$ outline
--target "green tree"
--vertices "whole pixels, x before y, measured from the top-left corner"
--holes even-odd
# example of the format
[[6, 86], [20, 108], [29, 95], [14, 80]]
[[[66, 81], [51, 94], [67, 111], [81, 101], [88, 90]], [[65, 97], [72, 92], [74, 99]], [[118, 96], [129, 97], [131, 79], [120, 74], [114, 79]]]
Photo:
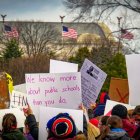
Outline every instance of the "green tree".
[[119, 53], [115, 54], [117, 55], [114, 55], [112, 59], [111, 58], [109, 62], [108, 60], [108, 62], [103, 68], [102, 66], [102, 70], [106, 72], [107, 74], [107, 78], [103, 87], [103, 90], [107, 90], [109, 89], [111, 77], [122, 78], [127, 78], [127, 72], [126, 67], [125, 56], [123, 54]]
[[79, 48], [76, 54], [75, 55], [75, 56], [70, 57], [69, 60], [71, 62], [76, 63], [79, 65], [79, 69], [81, 67], [85, 59], [86, 58], [90, 59], [90, 54], [91, 54], [88, 48], [86, 47], [81, 47], [83, 48]]
[[85, 48], [79, 48], [79, 49], [75, 56], [71, 57], [70, 57], [69, 61], [72, 62], [79, 64], [79, 67], [80, 69], [83, 63], [85, 58], [87, 58], [100, 68], [105, 72], [107, 73], [107, 78], [103, 86], [102, 91], [107, 91], [109, 90], [110, 82], [111, 77], [122, 78], [127, 78], [126, 64], [124, 55], [120, 53], [118, 53], [114, 55], [111, 52], [110, 48], [104, 47], [97, 48], [93, 48], [92, 51], [89, 51], [87, 47], [83, 47]]
[[21, 57], [23, 53], [22, 49], [19, 48], [19, 44], [18, 43], [15, 39], [12, 39], [8, 41], [5, 45], [6, 47], [4, 51], [3, 52], [3, 58], [6, 59], [14, 58]]

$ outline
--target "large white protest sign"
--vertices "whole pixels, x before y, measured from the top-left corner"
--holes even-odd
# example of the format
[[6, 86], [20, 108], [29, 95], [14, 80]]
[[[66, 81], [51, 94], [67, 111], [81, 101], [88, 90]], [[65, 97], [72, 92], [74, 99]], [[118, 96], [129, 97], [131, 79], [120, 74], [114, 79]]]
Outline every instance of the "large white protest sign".
[[46, 106], [53, 107], [66, 108], [77, 109], [81, 102], [82, 102], [81, 91], [81, 73], [77, 72], [78, 73], [72, 73], [56, 74], [50, 73], [52, 74], [26, 74], [26, 85], [28, 101], [32, 108], [38, 120], [39, 106]]
[[112, 108], [116, 105], [120, 104], [125, 106], [128, 110], [134, 109], [136, 107], [134, 106], [133, 106], [126, 104], [114, 101], [110, 100], [107, 100], [105, 108], [104, 115], [109, 116], [111, 115]]
[[17, 91], [24, 93], [26, 93], [26, 84], [24, 82], [23, 84], [17, 85], [14, 86], [14, 90]]
[[24, 127], [24, 123], [26, 118], [25, 117], [23, 111], [21, 111], [21, 110], [17, 108], [12, 108], [14, 109], [4, 109], [0, 110], [0, 128], [2, 131], [2, 120], [4, 115], [8, 113], [11, 113], [15, 115], [17, 120], [17, 126], [18, 128], [23, 127]]
[[74, 72], [78, 72], [78, 64], [77, 64], [66, 62], [54, 60], [50, 60], [50, 73], [59, 73]]
[[28, 103], [27, 98], [27, 94], [25, 93], [20, 92], [16, 91], [12, 91], [12, 93], [10, 103], [10, 108], [18, 108], [22, 110], [24, 109], [22, 108], [27, 108]]
[[101, 89], [104, 82], [106, 78], [107, 74], [104, 72], [90, 61], [87, 59], [86, 58], [82, 66], [80, 72], [81, 72], [81, 76], [82, 92], [82, 97], [83, 103], [88, 109], [90, 106], [90, 104], [95, 102]]
[[48, 135], [46, 129], [46, 125], [49, 120], [54, 117], [60, 113], [67, 113], [71, 116], [72, 116], [73, 119], [76, 125], [77, 129], [83, 131], [83, 111], [79, 110], [65, 109], [58, 108], [44, 107], [40, 107], [40, 111], [39, 124], [39, 140], [46, 140]]
[[134, 105], [140, 105], [140, 98], [139, 100], [140, 92], [140, 55], [138, 54], [134, 54], [130, 55], [126, 55], [126, 59], [127, 71], [128, 78], [129, 90], [129, 104]]

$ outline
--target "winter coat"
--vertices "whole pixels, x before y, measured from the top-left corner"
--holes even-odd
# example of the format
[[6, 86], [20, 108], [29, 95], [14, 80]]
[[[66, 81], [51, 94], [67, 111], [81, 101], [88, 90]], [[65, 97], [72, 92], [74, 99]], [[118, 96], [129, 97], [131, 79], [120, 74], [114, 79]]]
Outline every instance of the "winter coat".
[[140, 126], [139, 126], [136, 131], [134, 135], [133, 134], [133, 138], [135, 138], [135, 140], [140, 140]]
[[105, 140], [134, 140], [134, 139], [129, 137], [125, 130], [118, 128], [113, 128], [115, 129], [111, 129], [110, 131], [104, 139]]
[[29, 127], [30, 133], [34, 139], [34, 140], [38, 140], [38, 135], [39, 131], [35, 117], [33, 114], [31, 114], [27, 116], [26, 119], [27, 123]]
[[2, 133], [2, 139], [5, 140], [26, 140], [26, 139], [22, 133], [22, 132], [17, 129], [16, 129], [12, 131], [7, 133], [5, 132]]
[[26, 134], [24, 135], [26, 139], [27, 140], [34, 140], [34, 139], [31, 134]]
[[127, 119], [122, 119], [123, 127], [123, 129], [127, 132], [130, 137], [132, 137], [136, 131], [137, 130], [137, 126], [133, 124]]

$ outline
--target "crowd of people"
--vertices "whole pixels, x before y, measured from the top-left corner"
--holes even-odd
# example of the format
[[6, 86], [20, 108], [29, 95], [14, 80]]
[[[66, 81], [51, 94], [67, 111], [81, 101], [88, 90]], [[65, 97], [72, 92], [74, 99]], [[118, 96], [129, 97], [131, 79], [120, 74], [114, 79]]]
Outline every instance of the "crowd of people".
[[[104, 92], [100, 94], [99, 102], [95, 104], [97, 105], [92, 105], [90, 110], [89, 108], [87, 111], [83, 105], [81, 105], [80, 109], [82, 109], [84, 113], [83, 118], [83, 131], [77, 129], [77, 127], [73, 118], [67, 113], [61, 113], [57, 115], [52, 118], [47, 122], [46, 123], [46, 130], [48, 134], [48, 135], [45, 140], [140, 140], [140, 106], [136, 106], [134, 110], [128, 110], [125, 106], [120, 104], [116, 105], [112, 108], [111, 115], [112, 116], [104, 116], [104, 113], [106, 102], [109, 98], [108, 94]], [[38, 140], [39, 131], [38, 122], [37, 122], [30, 106], [28, 104], [28, 108], [27, 108], [23, 110], [26, 117], [25, 124], [24, 122], [25, 126], [24, 128], [17, 128], [17, 120], [15, 115], [10, 113], [9, 114], [5, 114], [2, 121], [2, 129], [0, 135], [0, 140]], [[87, 118], [86, 114], [87, 112], [89, 120]]]

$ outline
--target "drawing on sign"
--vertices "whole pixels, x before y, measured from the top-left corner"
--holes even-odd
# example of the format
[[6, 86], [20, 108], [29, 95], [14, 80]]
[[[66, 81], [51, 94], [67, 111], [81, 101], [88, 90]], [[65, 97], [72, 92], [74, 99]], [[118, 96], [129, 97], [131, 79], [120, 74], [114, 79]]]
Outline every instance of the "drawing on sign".
[[111, 77], [111, 79], [109, 91], [109, 95], [111, 100], [124, 103], [128, 104], [129, 93], [128, 84], [128, 80], [126, 79], [117, 78]]
[[120, 98], [120, 101], [119, 102], [125, 103], [125, 99], [129, 96], [129, 93], [126, 93], [122, 98], [122, 96], [118, 88], [116, 88], [116, 90]]
[[13, 90], [11, 99], [10, 103], [10, 107], [13, 108], [21, 108], [19, 109], [23, 110], [23, 108], [27, 107], [28, 103], [27, 97], [26, 94], [20, 92], [14, 91]]

